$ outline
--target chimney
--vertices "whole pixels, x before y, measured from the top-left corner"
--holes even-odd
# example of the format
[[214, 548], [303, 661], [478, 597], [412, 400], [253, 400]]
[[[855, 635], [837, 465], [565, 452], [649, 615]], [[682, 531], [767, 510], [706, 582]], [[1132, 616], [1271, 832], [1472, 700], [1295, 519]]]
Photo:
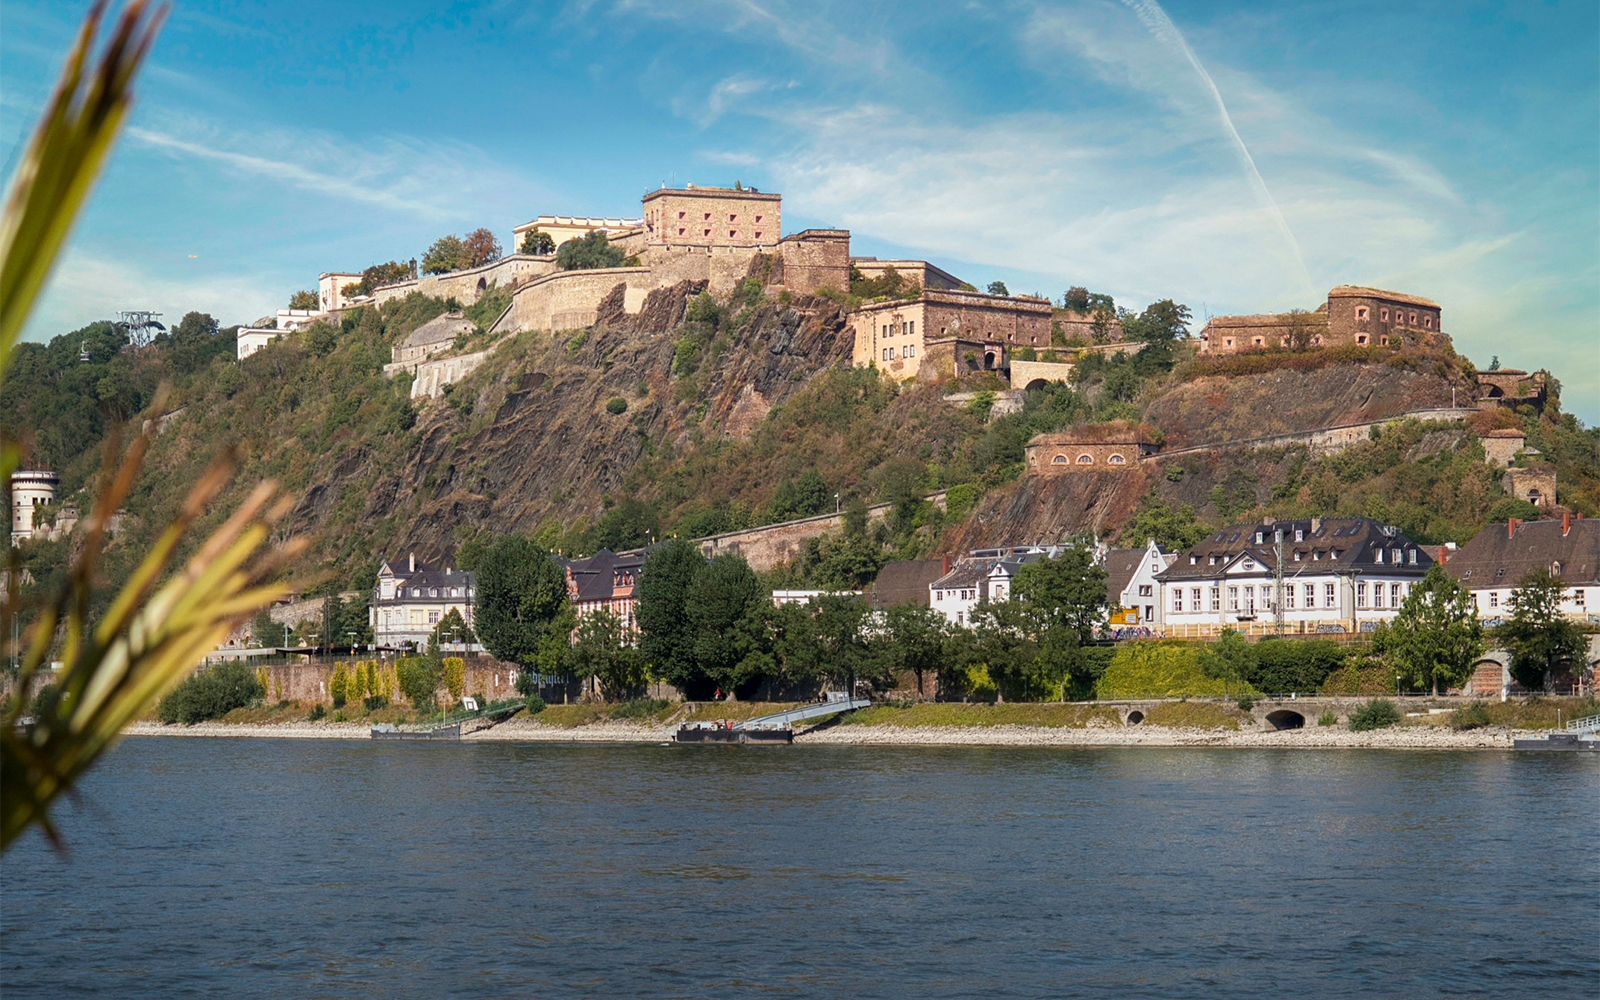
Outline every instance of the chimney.
[[414, 573], [416, 569], [416, 561], [414, 552], [411, 552], [409, 558], [409, 572]]
[[1437, 559], [1438, 564], [1443, 567], [1447, 561], [1447, 549], [1441, 545], [1438, 550]]
[[1562, 521], [1563, 527], [1562, 532], [1563, 538], [1569, 534], [1571, 525], [1571, 512], [1567, 510], [1563, 510]]
[[948, 574], [952, 568], [952, 557], [947, 553], [942, 556], [942, 575]]
[[1311, 519], [1311, 529], [1310, 533], [1313, 535], [1317, 534], [1320, 530], [1322, 518], [1318, 516], [1313, 516]]
[[1521, 520], [1516, 518], [1509, 518], [1507, 524], [1507, 535], [1508, 539], [1513, 538], [1517, 527], [1521, 522]]

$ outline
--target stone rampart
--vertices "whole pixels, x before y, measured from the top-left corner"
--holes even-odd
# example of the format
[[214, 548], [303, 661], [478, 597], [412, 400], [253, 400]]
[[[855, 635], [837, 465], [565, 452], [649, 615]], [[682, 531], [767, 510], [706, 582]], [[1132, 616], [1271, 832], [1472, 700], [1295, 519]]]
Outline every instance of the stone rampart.
[[[843, 512], [813, 516], [797, 520], [711, 536], [695, 540], [708, 559], [721, 554], [742, 555], [757, 572], [764, 572], [799, 558], [807, 540], [843, 528], [844, 516]], [[870, 506], [867, 511], [869, 523], [883, 519], [893, 509], [893, 504], [886, 503]], [[942, 491], [928, 496], [926, 500], [944, 510], [946, 494]]]
[[[287, 700], [309, 705], [321, 703], [331, 706], [332, 698], [329, 690], [335, 669], [342, 664], [348, 672], [353, 670], [356, 660], [341, 659], [336, 661], [305, 661], [257, 667], [258, 676], [265, 675], [267, 689], [265, 699], [270, 702]], [[516, 664], [505, 663], [485, 654], [465, 657], [463, 694], [476, 697], [481, 694], [491, 701], [519, 696], [516, 687], [517, 668]], [[403, 699], [399, 692], [391, 690], [386, 695], [393, 703]], [[381, 661], [390, 672], [396, 663], [392, 658]]]
[[639, 312], [649, 291], [658, 286], [651, 267], [629, 267], [562, 271], [536, 278], [514, 291], [511, 324], [513, 329], [543, 331], [585, 328], [595, 324], [599, 305], [619, 285], [624, 286], [624, 312], [631, 315]]
[[1440, 408], [1411, 411], [1394, 417], [1316, 430], [1218, 442], [1162, 451], [1159, 457], [1164, 458], [1221, 450], [1257, 450], [1281, 447], [1307, 446], [1314, 456], [1331, 455], [1370, 439], [1372, 429], [1408, 419], [1443, 422], [1463, 422], [1475, 409]]
[[373, 301], [378, 304], [405, 297], [415, 291], [427, 296], [447, 299], [453, 297], [463, 304], [475, 302], [490, 285], [498, 284], [502, 288], [510, 288], [556, 271], [554, 255], [538, 256], [514, 254], [480, 267], [436, 275], [424, 275], [416, 279], [382, 287], [373, 293]]
[[1033, 387], [1035, 383], [1059, 382], [1070, 383], [1075, 366], [1071, 363], [1059, 362], [1024, 361], [1013, 358], [1010, 364], [1010, 376], [1011, 384], [1014, 389], [1023, 389]]

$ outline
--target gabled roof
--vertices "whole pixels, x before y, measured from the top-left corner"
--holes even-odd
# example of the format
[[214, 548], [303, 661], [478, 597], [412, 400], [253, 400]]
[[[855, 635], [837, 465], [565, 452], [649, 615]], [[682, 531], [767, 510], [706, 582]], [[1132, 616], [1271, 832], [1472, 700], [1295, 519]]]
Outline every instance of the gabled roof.
[[1108, 603], [1114, 604], [1130, 583], [1144, 558], [1147, 550], [1142, 548], [1136, 549], [1111, 549], [1107, 551], [1104, 568], [1107, 574]]
[[944, 561], [937, 559], [899, 561], [887, 563], [878, 574], [869, 594], [869, 600], [873, 607], [878, 608], [908, 604], [927, 606], [929, 602], [930, 585], [944, 574]]
[[1040, 554], [1031, 553], [1008, 557], [991, 557], [967, 558], [960, 560], [950, 572], [932, 581], [928, 589], [957, 589], [977, 586], [978, 582], [995, 574], [995, 570], [1001, 570], [1001, 575], [1014, 576], [1025, 565], [1041, 558]]
[[[1275, 570], [1274, 531], [1283, 530], [1284, 576], [1308, 573], [1348, 574], [1354, 572], [1423, 576], [1434, 561], [1427, 551], [1396, 528], [1367, 518], [1316, 518], [1230, 525], [1208, 536], [1156, 576], [1164, 582], [1216, 579], [1247, 558], [1267, 573]], [[1394, 563], [1394, 549], [1402, 553], [1403, 562]], [[1411, 564], [1409, 552], [1417, 551], [1417, 563]], [[1293, 558], [1297, 551], [1303, 558]]]
[[1444, 570], [1469, 589], [1489, 589], [1515, 586], [1523, 577], [1539, 569], [1549, 570], [1558, 562], [1561, 567], [1560, 581], [1568, 586], [1588, 586], [1600, 583], [1600, 519], [1552, 520], [1489, 524], [1446, 561]]

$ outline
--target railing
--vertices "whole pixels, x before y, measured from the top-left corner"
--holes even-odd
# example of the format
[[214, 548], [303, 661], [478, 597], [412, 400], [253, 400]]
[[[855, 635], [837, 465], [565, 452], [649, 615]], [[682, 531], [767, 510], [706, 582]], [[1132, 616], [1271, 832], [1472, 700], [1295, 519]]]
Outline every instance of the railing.
[[828, 701], [800, 707], [782, 712], [743, 721], [732, 726], [733, 730], [746, 730], [780, 728], [799, 721], [868, 707], [872, 704], [870, 699], [862, 698], [847, 699], [843, 698], [830, 698]]
[[1562, 731], [1573, 733], [1591, 733], [1600, 732], [1600, 715], [1595, 715], [1569, 721], [1563, 727]]

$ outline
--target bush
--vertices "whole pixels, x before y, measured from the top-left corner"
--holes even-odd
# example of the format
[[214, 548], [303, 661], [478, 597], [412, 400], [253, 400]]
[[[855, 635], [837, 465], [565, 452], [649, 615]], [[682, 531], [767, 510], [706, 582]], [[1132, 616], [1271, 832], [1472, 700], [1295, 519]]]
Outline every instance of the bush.
[[1174, 697], [1220, 695], [1243, 688], [1243, 694], [1250, 694], [1249, 687], [1241, 682], [1206, 676], [1201, 666], [1201, 650], [1188, 643], [1135, 642], [1124, 644], [1117, 649], [1097, 686], [1098, 695], [1101, 699], [1136, 697]]
[[364, 708], [369, 712], [375, 711], [389, 706], [389, 699], [383, 695], [372, 695], [363, 699]]
[[1481, 701], [1475, 701], [1451, 713], [1448, 722], [1451, 728], [1458, 730], [1468, 730], [1488, 727], [1492, 723], [1486, 702]]
[[1239, 698], [1237, 704], [1240, 711], [1249, 712], [1254, 708], [1255, 701], [1250, 695], [1246, 695]]
[[250, 669], [241, 663], [231, 662], [204, 669], [188, 679], [159, 704], [158, 717], [163, 724], [180, 723], [187, 725], [219, 717], [236, 708], [246, 707], [260, 700], [265, 693], [259, 680]]
[[1317, 718], [1318, 727], [1329, 727], [1336, 726], [1338, 722], [1338, 714], [1335, 710], [1329, 709], [1321, 713]]
[[546, 708], [546, 704], [543, 698], [537, 694], [531, 694], [526, 699], [526, 706], [530, 715], [535, 715], [541, 712]]
[[635, 699], [617, 704], [611, 708], [609, 714], [612, 719], [639, 719], [652, 717], [672, 706], [668, 700], [648, 699]]
[[308, 716], [308, 721], [319, 721], [327, 716], [327, 712], [326, 708], [323, 704], [319, 703], [313, 707]]
[[607, 412], [615, 415], [619, 415], [625, 412], [628, 408], [628, 404], [625, 398], [619, 396], [609, 399], [605, 405]]
[[1392, 727], [1402, 720], [1401, 712], [1394, 702], [1387, 699], [1375, 699], [1349, 716], [1349, 727], [1351, 731], [1360, 732]]
[[397, 681], [401, 692], [416, 708], [421, 709], [433, 706], [442, 675], [442, 671], [437, 661], [426, 657], [403, 657], [397, 661]]

